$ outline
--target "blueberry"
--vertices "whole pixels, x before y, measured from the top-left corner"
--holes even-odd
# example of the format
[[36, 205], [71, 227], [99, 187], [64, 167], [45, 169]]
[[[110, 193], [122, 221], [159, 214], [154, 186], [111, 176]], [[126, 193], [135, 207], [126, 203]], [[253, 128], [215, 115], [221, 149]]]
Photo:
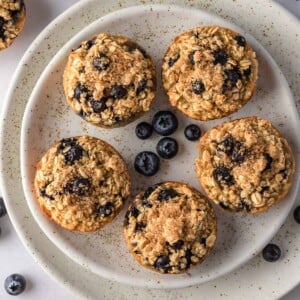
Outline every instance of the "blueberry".
[[163, 158], [166, 159], [170, 159], [174, 157], [177, 154], [178, 150], [178, 144], [176, 140], [172, 138], [168, 137], [166, 137], [161, 139], [160, 139], [156, 147], [156, 150], [159, 155]]
[[110, 96], [111, 96], [116, 99], [124, 98], [127, 94], [127, 89], [122, 85], [116, 85], [112, 86], [112, 87], [110, 91]]
[[277, 245], [273, 244], [269, 244], [263, 249], [262, 254], [264, 259], [269, 262], [274, 262], [278, 260], [281, 256], [281, 251], [279, 247]]
[[183, 240], [179, 240], [177, 241], [170, 246], [175, 250], [180, 250], [184, 244], [184, 241]]
[[88, 92], [88, 88], [86, 86], [79, 84], [78, 84], [74, 91], [74, 98], [78, 100], [80, 100], [81, 95], [85, 93], [87, 94]]
[[192, 83], [192, 89], [193, 93], [197, 94], [198, 95], [202, 93], [205, 89], [205, 87], [203, 83], [199, 80], [194, 80]]
[[170, 199], [174, 198], [178, 196], [178, 194], [174, 189], [170, 188], [166, 188], [166, 189], [161, 190], [158, 195], [158, 200], [162, 202], [163, 201], [168, 201]]
[[222, 50], [217, 50], [213, 52], [214, 60], [214, 64], [218, 64], [225, 65], [227, 63], [228, 57], [228, 56], [226, 52]]
[[87, 41], [85, 44], [85, 48], [88, 50], [95, 44], [96, 40], [96, 38], [92, 38], [92, 39]]
[[243, 74], [247, 79], [249, 77], [252, 71], [251, 65], [250, 67], [249, 65], [248, 69], [244, 70]]
[[240, 164], [245, 160], [246, 150], [243, 146], [243, 143], [239, 142], [236, 142], [234, 145], [233, 150], [232, 148], [231, 158], [234, 163]]
[[213, 171], [213, 175], [214, 179], [222, 184], [230, 185], [233, 184], [233, 177], [230, 173], [230, 170], [224, 166], [219, 166]]
[[41, 197], [43, 197], [47, 198], [51, 200], [55, 200], [55, 199], [52, 195], [48, 195], [45, 190], [46, 189], [40, 189], [39, 192]]
[[229, 206], [222, 201], [221, 201], [217, 204], [221, 205], [219, 206], [225, 210], [229, 210]]
[[26, 286], [26, 281], [24, 277], [22, 275], [18, 274], [13, 274], [9, 276], [5, 279], [5, 281], [4, 286], [7, 293], [11, 295], [18, 295], [22, 293], [25, 290]]
[[126, 214], [125, 215], [123, 226], [125, 227], [129, 225], [129, 222], [130, 210], [127, 210]]
[[240, 206], [242, 210], [246, 210], [248, 212], [252, 211], [251, 210], [251, 205], [245, 201], [246, 200], [242, 198], [241, 200], [240, 198]]
[[233, 67], [233, 69], [225, 70], [225, 74], [227, 77], [227, 85], [231, 86], [235, 86], [238, 80], [241, 79], [241, 75], [240, 71], [238, 67]]
[[205, 245], [206, 245], [206, 238], [204, 237], [200, 237], [199, 242], [200, 244]]
[[128, 41], [125, 45], [125, 46], [127, 49], [127, 51], [131, 52], [138, 51], [145, 57], [143, 58], [147, 58], [148, 56], [145, 50], [141, 47], [135, 43], [130, 41]]
[[266, 161], [266, 165], [264, 171], [270, 169], [273, 161], [273, 159], [267, 152], [266, 154], [265, 152], [264, 157]]
[[97, 113], [101, 113], [103, 111], [107, 109], [107, 105], [106, 104], [108, 100], [108, 98], [107, 97], [103, 97], [99, 100], [90, 100], [90, 103], [93, 110], [93, 112]]
[[300, 223], [300, 206], [297, 206], [294, 211], [293, 215], [295, 220], [299, 225]]
[[87, 195], [90, 190], [91, 186], [90, 180], [87, 178], [81, 177], [77, 177], [72, 181], [68, 183], [67, 182], [66, 189], [67, 192], [76, 194], [79, 196]]
[[114, 210], [114, 206], [111, 202], [107, 202], [106, 204], [99, 207], [98, 211], [98, 215], [105, 217], [107, 217], [111, 215]]
[[159, 169], [160, 165], [160, 161], [158, 156], [154, 153], [150, 151], [143, 151], [138, 154], [135, 158], [134, 165], [135, 170], [139, 173], [146, 176], [153, 176]]
[[246, 43], [246, 39], [242, 36], [240, 35], [236, 35], [234, 38], [234, 39], [237, 43], [239, 46], [244, 47], [245, 47]]
[[144, 79], [143, 79], [139, 81], [138, 84], [136, 91], [136, 95], [138, 95], [143, 91], [146, 89], [147, 85], [147, 81]]
[[168, 66], [171, 67], [175, 64], [180, 57], [178, 54], [177, 56], [176, 56], [173, 58], [169, 58], [168, 62]]
[[6, 38], [4, 26], [6, 22], [4, 18], [0, 16], [0, 39], [4, 40], [5, 42]]
[[4, 217], [2, 216], [6, 215], [7, 212], [5, 206], [4, 201], [2, 197], [0, 197], [0, 217]]
[[110, 63], [110, 59], [108, 58], [106, 54], [101, 53], [101, 54], [93, 59], [93, 64], [96, 69], [100, 72], [105, 70], [109, 67]]
[[[67, 138], [69, 139], [63, 139], [59, 147], [59, 151], [63, 154], [68, 165], [69, 164], [73, 164], [73, 163], [81, 158], [85, 152], [83, 148], [81, 146], [76, 143], [76, 139], [72, 138]], [[67, 152], [66, 150], [65, 152], [65, 148], [68, 148]]]
[[217, 145], [217, 151], [221, 151], [226, 153], [229, 156], [231, 156], [234, 146], [234, 141], [231, 135], [229, 135], [222, 141]]
[[199, 139], [201, 135], [201, 130], [198, 125], [193, 124], [191, 124], [187, 126], [184, 131], [184, 134], [187, 139], [191, 141], [195, 141]]
[[138, 208], [134, 206], [132, 207], [131, 207], [130, 211], [130, 215], [134, 217], [135, 218], [137, 218], [140, 213], [141, 212], [137, 209]]
[[155, 268], [156, 268], [165, 272], [167, 272], [170, 268], [169, 264], [170, 262], [169, 256], [167, 255], [161, 255], [163, 256], [159, 256], [156, 260], [154, 264]]
[[139, 232], [143, 231], [143, 229], [147, 226], [145, 224], [141, 222], [137, 222], [135, 226], [134, 232], [135, 230], [135, 232]]
[[188, 269], [192, 263], [192, 259], [191, 258], [193, 255], [191, 249], [188, 248], [186, 251], [185, 257], [187, 262], [186, 263], [186, 269]]
[[195, 65], [194, 55], [196, 51], [195, 50], [193, 51], [192, 52], [188, 54], [188, 58], [189, 62], [193, 65]]
[[146, 122], [141, 122], [136, 126], [135, 131], [137, 137], [143, 140], [149, 138], [152, 134], [153, 130], [152, 125]]
[[152, 124], [154, 131], [163, 136], [166, 136], [171, 134], [176, 131], [176, 130], [178, 126], [178, 121], [176, 117], [172, 112], [168, 111], [158, 111], [154, 116], [152, 122]]

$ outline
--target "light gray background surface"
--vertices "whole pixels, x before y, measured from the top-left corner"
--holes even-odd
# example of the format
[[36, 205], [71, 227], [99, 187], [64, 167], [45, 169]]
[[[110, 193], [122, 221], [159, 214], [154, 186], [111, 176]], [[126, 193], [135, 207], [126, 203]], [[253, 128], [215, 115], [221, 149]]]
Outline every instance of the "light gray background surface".
[[[5, 292], [3, 285], [5, 278], [12, 273], [19, 273], [25, 276], [27, 280], [27, 285], [26, 292], [14, 299], [25, 300], [34, 300], [38, 299], [49, 300], [57, 299], [70, 300], [75, 298], [66, 291], [45, 273], [28, 253], [20, 241], [10, 221], [8, 215], [0, 219], [0, 226], [2, 230], [0, 237], [0, 300], [8, 300], [13, 298]], [[22, 56], [35, 37], [57, 16], [69, 7], [79, 1], [77, 0], [26, 0], [27, 12], [27, 20], [23, 31], [10, 48], [4, 51], [0, 52], [0, 103], [2, 105], [15, 69]], [[276, 0], [289, 10], [300, 19], [300, 1], [294, 0]], [[300, 286], [298, 286], [281, 300], [300, 300]], [[101, 291], [99, 291], [99, 299], [101, 299]]]

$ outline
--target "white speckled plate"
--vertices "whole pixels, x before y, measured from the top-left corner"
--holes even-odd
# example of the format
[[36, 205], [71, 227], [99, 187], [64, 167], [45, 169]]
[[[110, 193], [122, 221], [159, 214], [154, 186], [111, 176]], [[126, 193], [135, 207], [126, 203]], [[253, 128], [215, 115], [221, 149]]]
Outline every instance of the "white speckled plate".
[[[184, 127], [192, 121], [177, 113], [180, 126], [174, 136], [179, 143], [180, 150], [176, 158], [168, 161], [162, 160], [160, 172], [151, 178], [144, 177], [136, 173], [132, 167], [135, 155], [142, 150], [154, 150], [160, 136], [154, 135], [148, 140], [143, 142], [135, 137], [135, 125], [142, 120], [150, 121], [154, 112], [169, 107], [158, 78], [159, 89], [156, 101], [151, 111], [140, 119], [125, 127], [111, 130], [98, 128], [88, 124], [70, 110], [66, 104], [62, 86], [62, 75], [69, 52], [81, 42], [100, 32], [107, 32], [129, 36], [142, 45], [155, 60], [158, 74], [160, 73], [160, 63], [167, 48], [175, 36], [191, 27], [216, 24], [234, 29], [244, 35], [256, 51], [259, 62], [259, 76], [257, 92], [251, 101], [237, 113], [231, 115], [230, 119], [246, 116], [257, 115], [271, 120], [287, 138], [295, 150], [300, 144], [300, 138], [296, 131], [300, 126], [293, 98], [286, 81], [272, 58], [256, 40], [241, 29], [230, 23], [205, 11], [177, 6], [151, 5], [127, 8], [111, 13], [91, 24], [69, 41], [52, 59], [35, 86], [24, 113], [21, 138], [21, 167], [24, 189], [31, 212], [46, 235], [65, 253], [81, 265], [85, 265], [98, 275], [124, 283], [151, 288], [177, 288], [201, 283], [214, 279], [231, 271], [256, 255], [267, 242], [272, 238], [284, 221], [295, 199], [296, 183], [286, 199], [267, 212], [255, 216], [251, 215], [226, 213], [218, 211], [219, 229], [216, 247], [208, 259], [201, 265], [182, 275], [163, 275], [152, 272], [139, 266], [125, 247], [122, 234], [122, 226], [125, 210], [110, 224], [96, 233], [83, 234], [67, 231], [56, 225], [43, 215], [36, 201], [32, 190], [36, 164], [47, 149], [56, 140], [71, 136], [86, 134], [99, 137], [109, 142], [120, 151], [129, 166], [133, 185], [133, 194], [150, 185], [165, 180], [174, 180], [188, 182], [199, 189], [194, 170], [194, 160], [197, 155], [196, 144], [186, 140], [183, 133]], [[205, 130], [230, 118], [220, 120], [200, 123], [201, 128]]]
[[[32, 45], [22, 60], [19, 66], [9, 91], [2, 121], [1, 134], [1, 177], [3, 193], [10, 216], [19, 235], [24, 244], [40, 265], [51, 275], [78, 297], [86, 299], [97, 299], [101, 298], [116, 299], [229, 299], [277, 299], [300, 282], [299, 270], [300, 266], [300, 257], [299, 246], [300, 242], [299, 227], [293, 220], [291, 214], [276, 236], [275, 241], [281, 248], [283, 252], [283, 258], [275, 264], [266, 263], [258, 256], [254, 258], [248, 263], [234, 272], [205, 284], [174, 290], [169, 289], [156, 291], [135, 287], [129, 287], [125, 285], [104, 279], [96, 275], [85, 265], [81, 266], [70, 259], [51, 242], [47, 238], [33, 219], [23, 195], [18, 157], [20, 148], [19, 140], [20, 134], [20, 126], [26, 103], [38, 78], [55, 53], [76, 33], [95, 20], [111, 11], [138, 3], [134, 1], [109, 1], [87, 0], [81, 2], [65, 13], [51, 24]], [[300, 86], [299, 69], [299, 55], [297, 51], [300, 47], [300, 41], [298, 33], [299, 21], [276, 4], [270, 1], [252, 0], [222, 0], [200, 1], [172, 1], [175, 3], [202, 8], [215, 13], [241, 26], [258, 39], [272, 54], [284, 72], [299, 105]], [[295, 151], [299, 157], [299, 146]], [[157, 3], [161, 3], [166, 1], [151, 1]], [[299, 206], [299, 197], [297, 202]]]

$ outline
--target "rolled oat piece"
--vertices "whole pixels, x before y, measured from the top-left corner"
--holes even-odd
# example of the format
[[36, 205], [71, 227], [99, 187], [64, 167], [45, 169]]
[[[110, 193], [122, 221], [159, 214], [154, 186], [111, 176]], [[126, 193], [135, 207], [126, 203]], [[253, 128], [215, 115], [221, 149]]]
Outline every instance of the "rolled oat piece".
[[149, 110], [155, 96], [156, 90], [156, 74], [155, 65], [149, 54], [136, 43], [127, 37], [105, 33], [101, 33], [89, 40], [82, 42], [79, 47], [70, 53], [63, 77], [64, 90], [67, 102], [71, 109], [85, 120], [97, 126], [109, 128], [123, 126], [134, 120]]
[[128, 248], [135, 258], [141, 265], [154, 271], [166, 274], [176, 274], [186, 272], [193, 266], [200, 264], [208, 255], [215, 244], [217, 233], [217, 221], [215, 213], [209, 202], [200, 192], [184, 183], [178, 182], [163, 182], [150, 187], [145, 191], [137, 195], [131, 204], [125, 216], [124, 227], [124, 234], [126, 243]]
[[230, 29], [224, 28], [217, 26], [206, 26], [194, 28], [176, 37], [168, 49], [163, 59], [162, 68], [162, 77], [163, 85], [169, 99], [170, 104], [176, 107], [183, 113], [191, 118], [203, 121], [222, 118], [229, 115], [238, 110], [247, 103], [255, 92], [258, 73], [258, 62], [254, 51], [244, 37]]
[[56, 223], [66, 229], [84, 232], [95, 231], [101, 228], [114, 219], [121, 209], [130, 193], [130, 179], [126, 164], [120, 154], [109, 144], [97, 138], [89, 136], [78, 136], [64, 139], [55, 143], [46, 153], [37, 165], [34, 183], [35, 191], [37, 200], [43, 212], [48, 216]]
[[26, 14], [25, 5], [23, 0], [14, 1], [12, 0], [0, 0], [0, 51], [10, 46], [15, 39], [19, 34], [23, 27], [25, 22]]
[[293, 153], [287, 141], [273, 125], [269, 121], [253, 116], [232, 121], [221, 124], [211, 129], [202, 136], [199, 143], [199, 156], [196, 160], [196, 172], [199, 180], [208, 197], [216, 204], [225, 210], [233, 212], [245, 212], [253, 214], [265, 211], [285, 197], [290, 189], [292, 184], [295, 171], [295, 161]]

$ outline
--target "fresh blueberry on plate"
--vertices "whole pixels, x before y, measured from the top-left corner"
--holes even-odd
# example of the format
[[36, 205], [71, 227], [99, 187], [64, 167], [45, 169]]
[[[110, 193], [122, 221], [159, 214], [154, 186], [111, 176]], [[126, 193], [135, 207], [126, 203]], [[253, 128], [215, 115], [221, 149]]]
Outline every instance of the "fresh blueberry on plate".
[[281, 251], [279, 247], [275, 244], [268, 244], [263, 250], [262, 254], [264, 259], [269, 262], [274, 262], [278, 260], [281, 256]]
[[11, 295], [18, 295], [22, 293], [25, 290], [26, 286], [26, 281], [24, 277], [22, 275], [18, 274], [13, 274], [9, 276], [5, 279], [5, 281], [4, 286], [7, 293]]
[[201, 135], [201, 130], [198, 125], [192, 124], [190, 125], [189, 125], [185, 128], [184, 133], [186, 138], [191, 141], [195, 141], [199, 139]]
[[158, 111], [154, 116], [152, 121], [152, 125], [155, 132], [163, 136], [166, 136], [171, 134], [175, 132], [178, 126], [178, 121], [176, 117], [172, 112], [168, 111]]
[[138, 138], [143, 140], [149, 138], [152, 134], [153, 130], [152, 125], [146, 122], [140, 122], [136, 127], [135, 131], [136, 135]]
[[172, 138], [168, 137], [164, 137], [166, 138], [161, 138], [156, 147], [156, 150], [157, 152], [162, 158], [167, 159], [173, 158], [177, 153], [178, 151], [178, 144], [176, 140]]
[[3, 198], [0, 197], [0, 217], [4, 216], [7, 212], [6, 211], [6, 210]]
[[150, 151], [143, 151], [138, 154], [135, 158], [134, 165], [135, 170], [139, 173], [146, 176], [152, 176], [158, 172], [160, 165], [160, 161], [158, 156], [154, 153]]

